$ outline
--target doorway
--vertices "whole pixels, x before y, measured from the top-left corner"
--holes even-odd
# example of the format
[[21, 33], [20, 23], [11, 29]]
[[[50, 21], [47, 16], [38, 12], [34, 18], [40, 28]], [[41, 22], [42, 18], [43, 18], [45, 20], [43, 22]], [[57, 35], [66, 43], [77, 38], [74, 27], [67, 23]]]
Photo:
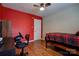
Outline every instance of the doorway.
[[34, 40], [38, 40], [41, 39], [41, 20], [37, 19], [34, 19]]

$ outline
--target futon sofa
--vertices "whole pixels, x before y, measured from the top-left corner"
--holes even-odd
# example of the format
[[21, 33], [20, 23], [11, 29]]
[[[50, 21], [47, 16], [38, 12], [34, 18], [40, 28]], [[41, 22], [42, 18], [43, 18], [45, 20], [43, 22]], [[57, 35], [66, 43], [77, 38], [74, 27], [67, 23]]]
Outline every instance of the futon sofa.
[[68, 45], [75, 47], [79, 47], [79, 31], [75, 34], [63, 33], [46, 33], [45, 39], [46, 43], [46, 48], [47, 46], [47, 42], [50, 41], [56, 42]]

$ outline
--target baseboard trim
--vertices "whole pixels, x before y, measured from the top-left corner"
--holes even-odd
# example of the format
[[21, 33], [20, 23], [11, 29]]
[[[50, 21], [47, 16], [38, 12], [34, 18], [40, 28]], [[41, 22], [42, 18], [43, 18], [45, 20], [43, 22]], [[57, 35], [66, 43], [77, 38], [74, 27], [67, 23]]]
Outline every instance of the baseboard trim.
[[[34, 42], [36, 40], [31, 40], [28, 42]], [[23, 42], [27, 43], [27, 41], [25, 41]]]
[[36, 40], [31, 40], [28, 42], [34, 42]]

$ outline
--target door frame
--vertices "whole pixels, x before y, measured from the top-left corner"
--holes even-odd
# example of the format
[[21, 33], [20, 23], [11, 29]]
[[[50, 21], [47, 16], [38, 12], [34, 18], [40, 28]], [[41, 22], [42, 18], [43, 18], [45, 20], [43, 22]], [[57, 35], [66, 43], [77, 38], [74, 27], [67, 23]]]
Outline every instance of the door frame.
[[[40, 27], [41, 25], [40, 29], [41, 27], [40, 32], [40, 40], [42, 37], [42, 20], [40, 19], [34, 19], [34, 27], [35, 25], [35, 20], [40, 20]], [[34, 29], [34, 40], [36, 40], [35, 37], [35, 26]]]

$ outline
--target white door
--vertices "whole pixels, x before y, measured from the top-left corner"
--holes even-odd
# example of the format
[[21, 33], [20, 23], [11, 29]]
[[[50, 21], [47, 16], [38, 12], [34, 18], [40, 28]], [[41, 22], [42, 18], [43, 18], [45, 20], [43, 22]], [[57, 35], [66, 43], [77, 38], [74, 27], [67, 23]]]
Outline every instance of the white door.
[[38, 40], [41, 39], [41, 20], [35, 19], [34, 20], [34, 40]]

